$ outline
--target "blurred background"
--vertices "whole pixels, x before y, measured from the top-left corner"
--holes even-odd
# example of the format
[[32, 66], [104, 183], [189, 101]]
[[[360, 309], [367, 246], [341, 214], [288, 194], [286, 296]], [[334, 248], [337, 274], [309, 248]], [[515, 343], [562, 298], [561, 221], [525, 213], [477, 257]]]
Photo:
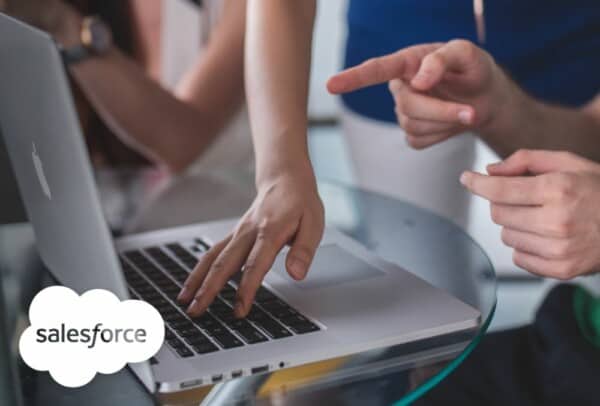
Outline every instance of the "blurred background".
[[[345, 40], [345, 16], [347, 4], [345, 0], [328, 0], [319, 2], [318, 18], [316, 23], [309, 105], [311, 127], [309, 137], [311, 156], [319, 177], [352, 184], [354, 180], [347, 150], [339, 131], [339, 100], [328, 94], [325, 88], [325, 81], [342, 66], [343, 51]], [[473, 199], [467, 232], [485, 249], [496, 268], [499, 279], [498, 289], [498, 310], [492, 329], [498, 329], [523, 324], [532, 319], [536, 306], [550, 285], [518, 269], [512, 263], [510, 250], [501, 244], [499, 228], [491, 222], [487, 204], [478, 199]], [[26, 220], [3, 145], [0, 145], [0, 182], [1, 198], [0, 223], [20, 222]], [[168, 0], [178, 5], [170, 8], [165, 18], [175, 19], [179, 30], [189, 38], [200, 38], [203, 29], [197, 7], [186, 0]], [[179, 58], [178, 64], [163, 64], [163, 79], [166, 85], [173, 85], [185, 71], [186, 65], [193, 64], [195, 51], [200, 48], [195, 41], [176, 42], [171, 48], [175, 50], [171, 57]], [[482, 171], [486, 164], [496, 161], [497, 157], [478, 140], [475, 170]], [[178, 41], [177, 37], [171, 36], [164, 41]]]

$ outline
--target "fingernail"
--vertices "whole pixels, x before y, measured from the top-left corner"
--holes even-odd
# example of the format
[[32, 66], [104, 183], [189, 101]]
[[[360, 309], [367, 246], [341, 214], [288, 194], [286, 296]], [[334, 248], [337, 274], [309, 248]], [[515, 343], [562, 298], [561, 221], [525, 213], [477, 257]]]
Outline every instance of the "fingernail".
[[428, 78], [429, 76], [429, 75], [426, 70], [420, 70], [417, 74], [414, 79], [420, 80], [424, 80]]
[[188, 297], [189, 289], [185, 287], [183, 287], [179, 294], [177, 298], [177, 300], [181, 302], [186, 300], [187, 295]]
[[307, 270], [307, 266], [306, 265], [303, 261], [296, 259], [292, 259], [289, 264], [289, 270], [293, 277], [298, 280], [303, 279], [306, 274]]
[[490, 169], [494, 169], [499, 167], [503, 164], [502, 160], [501, 162], [494, 163], [487, 165], [487, 169], [489, 170]]
[[243, 318], [245, 311], [245, 307], [242, 301], [241, 300], [237, 300], [234, 307], [234, 315], [238, 318]]
[[463, 110], [459, 111], [458, 116], [459, 121], [463, 124], [467, 125], [471, 124], [473, 117], [473, 112], [467, 109]]
[[195, 298], [188, 307], [186, 311], [188, 313], [192, 312], [196, 306], [197, 306], [198, 302]]
[[466, 187], [471, 177], [470, 173], [466, 172], [465, 172], [461, 175], [460, 179], [460, 183]]

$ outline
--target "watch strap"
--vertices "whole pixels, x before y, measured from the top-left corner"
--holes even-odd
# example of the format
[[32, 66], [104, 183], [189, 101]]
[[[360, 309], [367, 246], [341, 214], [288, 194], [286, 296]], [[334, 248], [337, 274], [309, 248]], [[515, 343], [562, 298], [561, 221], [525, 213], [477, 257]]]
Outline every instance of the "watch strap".
[[74, 65], [79, 63], [93, 56], [93, 52], [89, 50], [89, 49], [82, 45], [78, 45], [73, 47], [61, 49], [62, 56], [64, 61], [67, 65]]

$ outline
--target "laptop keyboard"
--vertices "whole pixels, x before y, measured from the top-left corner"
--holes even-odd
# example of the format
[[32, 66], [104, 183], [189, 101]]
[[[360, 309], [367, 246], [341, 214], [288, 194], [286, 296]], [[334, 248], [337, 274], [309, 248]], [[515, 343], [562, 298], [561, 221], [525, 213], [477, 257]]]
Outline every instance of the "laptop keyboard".
[[[162, 316], [165, 322], [165, 341], [178, 355], [185, 358], [208, 353], [319, 331], [320, 327], [292, 307], [264, 286], [260, 286], [251, 310], [245, 319], [238, 319], [234, 317], [232, 306], [235, 300], [238, 279], [233, 279], [228, 282], [204, 314], [196, 318], [190, 318], [185, 312], [187, 306], [179, 304], [176, 300], [183, 284], [199, 260], [179, 243], [171, 243], [163, 246], [155, 246], [123, 253], [120, 259], [131, 297], [143, 300], [153, 305]], [[202, 239], [196, 239], [190, 250], [199, 256], [210, 247]]]

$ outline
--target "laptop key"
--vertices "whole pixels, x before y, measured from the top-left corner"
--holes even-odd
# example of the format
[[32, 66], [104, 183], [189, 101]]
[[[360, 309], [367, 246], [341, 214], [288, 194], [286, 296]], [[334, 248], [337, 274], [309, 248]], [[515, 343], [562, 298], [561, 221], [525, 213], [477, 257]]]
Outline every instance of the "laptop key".
[[217, 335], [213, 336], [213, 337], [218, 344], [225, 349], [228, 349], [243, 346], [244, 344], [237, 338], [232, 334], [228, 332], [224, 332], [224, 333]]
[[307, 323], [297, 324], [290, 326], [289, 326], [292, 331], [297, 334], [303, 334], [318, 331], [321, 329], [316, 325], [310, 322]]
[[236, 320], [238, 320], [232, 312], [229, 313], [223, 314], [219, 314], [218, 316], [221, 321], [225, 324], [228, 325]]
[[226, 285], [224, 289], [221, 291], [219, 295], [222, 299], [227, 301], [231, 303], [234, 301], [237, 293], [235, 289], [228, 285]]
[[194, 355], [192, 351], [186, 347], [180, 347], [182, 348], [177, 348], [176, 351], [180, 356], [185, 358], [190, 357]]
[[168, 303], [156, 307], [156, 308], [161, 315], [162, 315], [169, 312], [172, 308], [170, 304]]
[[261, 307], [268, 312], [276, 311], [277, 310], [290, 308], [290, 306], [286, 303], [277, 298], [277, 299], [272, 300], [263, 302], [258, 302]]
[[294, 309], [290, 307], [283, 307], [274, 310], [270, 312], [272, 316], [281, 321], [285, 319], [289, 319], [296, 316], [303, 317]]
[[255, 301], [259, 303], [266, 302], [278, 299], [275, 295], [262, 285], [258, 290], [255, 297]]
[[167, 340], [167, 344], [173, 348], [176, 349], [178, 348], [185, 347], [184, 343], [182, 341], [175, 337], [171, 338], [172, 339]]
[[312, 323], [307, 318], [300, 314], [294, 314], [287, 317], [280, 318], [279, 321], [286, 325], [286, 326], [290, 326], [303, 324]]
[[188, 322], [187, 318], [180, 313], [178, 312], [173, 311], [171, 314], [171, 312], [166, 315], [163, 316], [163, 320], [168, 324], [171, 326], [175, 323], [179, 322], [180, 323]]
[[193, 328], [193, 324], [188, 320], [185, 318], [180, 319], [182, 320], [177, 320], [173, 322], [169, 323], [170, 327], [171, 327], [177, 331]]
[[230, 328], [234, 330], [252, 328], [251, 324], [246, 320], [233, 318], [229, 322], [225, 322], [226, 325]]
[[204, 354], [214, 352], [219, 350], [219, 348], [211, 342], [209, 341], [210, 342], [205, 342], [199, 343], [192, 345], [192, 347], [196, 353], [200, 354]]
[[194, 240], [198, 246], [203, 247], [201, 248], [205, 251], [208, 251], [210, 248], [209, 244], [205, 242], [205, 241], [200, 238], [197, 238]]
[[253, 327], [249, 325], [249, 328], [236, 329], [236, 331], [242, 338], [246, 343], [251, 344], [268, 341], [267, 337]]
[[194, 345], [202, 343], [210, 343], [211, 341], [206, 336], [201, 333], [197, 335], [186, 337], [184, 337], [184, 341], [188, 343], [190, 345]]
[[202, 332], [196, 328], [194, 327], [192, 328], [184, 328], [180, 330], [178, 330], [179, 335], [184, 338], [189, 337], [194, 337], [203, 336]]
[[184, 264], [191, 270], [194, 269], [198, 261], [198, 259], [190, 253], [178, 243], [174, 243], [172, 244], [168, 244], [167, 247], [170, 251], [172, 253]]
[[261, 309], [255, 306], [253, 306], [250, 311], [247, 317], [248, 320], [253, 321], [257, 321], [261, 320], [268, 319], [270, 318], [266, 312], [265, 312]]
[[207, 313], [206, 313], [202, 315], [191, 320], [202, 329], [206, 329], [216, 325], [220, 325], [220, 324], [214, 317]]
[[222, 315], [229, 315], [233, 314], [233, 308], [227, 305], [223, 304], [216, 304], [210, 305], [208, 309], [211, 314], [213, 314], [218, 317]]
[[212, 337], [213, 337], [226, 333], [228, 333], [228, 331], [222, 324], [218, 323], [210, 326], [203, 330]]
[[257, 325], [266, 332], [267, 335], [274, 339], [278, 339], [288, 337], [292, 335], [292, 333], [279, 323], [272, 319], [264, 319], [256, 322]]

